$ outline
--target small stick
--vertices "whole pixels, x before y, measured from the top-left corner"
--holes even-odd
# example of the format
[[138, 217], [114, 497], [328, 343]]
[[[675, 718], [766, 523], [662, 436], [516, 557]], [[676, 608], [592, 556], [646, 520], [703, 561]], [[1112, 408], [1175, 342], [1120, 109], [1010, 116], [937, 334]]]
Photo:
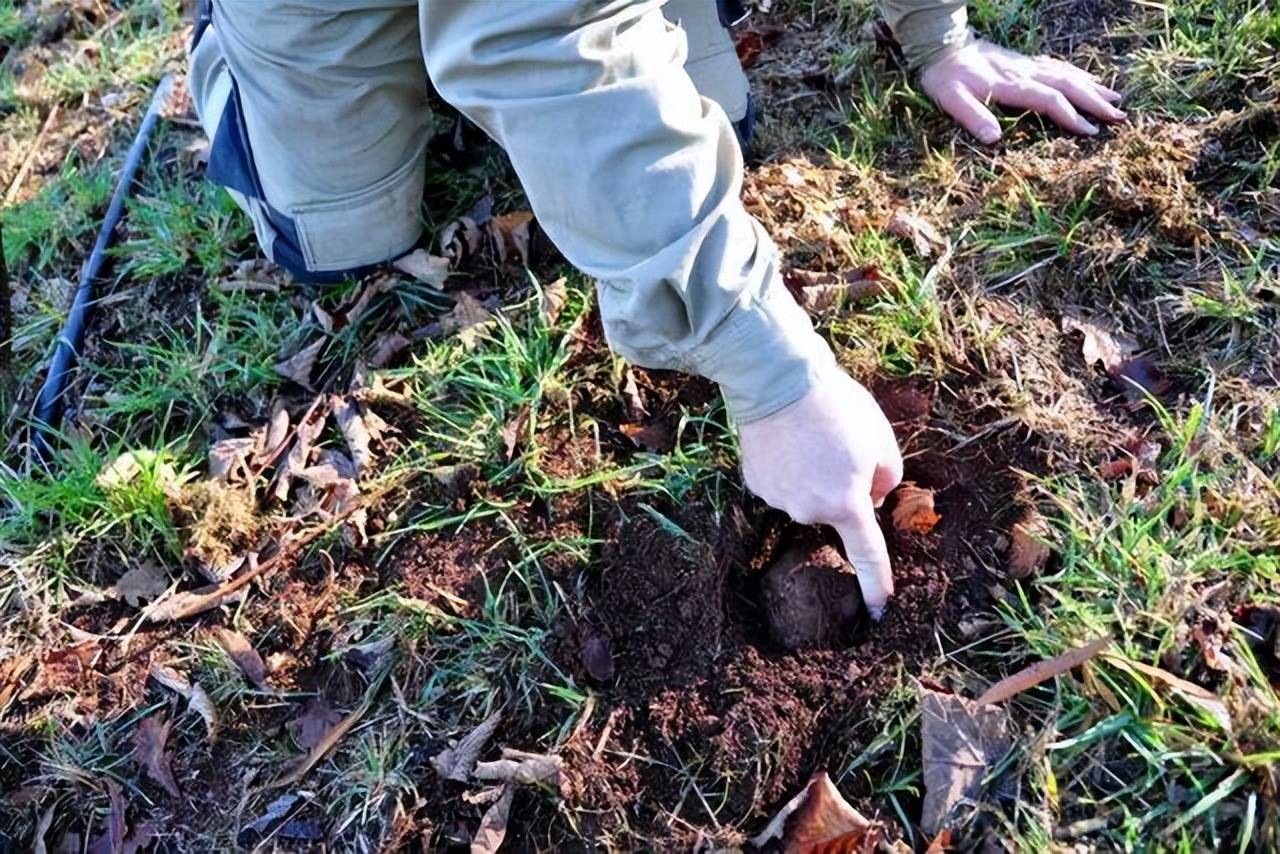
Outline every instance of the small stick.
[[44, 139], [60, 112], [59, 104], [54, 104], [40, 130], [35, 138], [18, 171], [8, 187], [4, 200], [6, 205], [12, 205], [15, 201], [23, 183], [33, 164], [36, 156]]
[[1071, 649], [1051, 659], [1039, 661], [991, 686], [975, 703], [980, 706], [1002, 702], [1040, 683], [1069, 671], [1087, 662], [1112, 643], [1111, 635], [1105, 635], [1083, 646]]
[[0, 222], [0, 377], [8, 373], [11, 366], [12, 344], [12, 316], [11, 293], [5, 256], [3, 234], [3, 222]]

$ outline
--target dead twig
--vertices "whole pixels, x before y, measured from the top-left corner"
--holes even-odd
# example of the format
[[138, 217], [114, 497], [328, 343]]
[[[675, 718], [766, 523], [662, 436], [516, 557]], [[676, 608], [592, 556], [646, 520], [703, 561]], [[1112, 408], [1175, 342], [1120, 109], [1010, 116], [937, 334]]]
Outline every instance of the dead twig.
[[1040, 683], [1074, 669], [1097, 655], [1113, 642], [1109, 634], [1091, 642], [1084, 646], [1072, 649], [1051, 659], [1038, 662], [996, 683], [977, 699], [977, 705], [981, 706], [999, 703], [1012, 697]]
[[5, 256], [3, 234], [3, 223], [0, 221], [0, 380], [10, 372], [12, 352], [12, 315], [11, 292]]
[[31, 146], [9, 186], [4, 199], [6, 206], [14, 203], [41, 147], [44, 139], [59, 115], [60, 109], [59, 104], [54, 104], [40, 130], [32, 142]]
[[360, 704], [325, 735], [292, 770], [267, 785], [266, 788], [277, 788], [294, 784], [301, 780], [362, 718], [372, 706], [374, 700], [391, 669], [389, 665], [368, 688]]

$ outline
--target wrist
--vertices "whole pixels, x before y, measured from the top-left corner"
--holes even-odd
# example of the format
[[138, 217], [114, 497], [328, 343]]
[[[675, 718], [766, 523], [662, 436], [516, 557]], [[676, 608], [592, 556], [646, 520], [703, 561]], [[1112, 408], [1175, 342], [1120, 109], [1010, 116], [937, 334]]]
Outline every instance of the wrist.
[[719, 383], [731, 416], [740, 425], [756, 422], [782, 410], [802, 399], [832, 370], [837, 370], [835, 359], [827, 342], [813, 330], [811, 319], [779, 283], [767, 289], [747, 307], [739, 307], [726, 322], [727, 327], [713, 357], [701, 363], [700, 372]]

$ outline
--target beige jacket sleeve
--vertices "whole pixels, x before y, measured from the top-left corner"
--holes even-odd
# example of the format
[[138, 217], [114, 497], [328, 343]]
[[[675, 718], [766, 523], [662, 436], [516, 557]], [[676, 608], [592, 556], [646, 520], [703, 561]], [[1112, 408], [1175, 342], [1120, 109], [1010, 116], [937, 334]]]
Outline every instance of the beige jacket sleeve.
[[918, 70], [968, 43], [972, 38], [968, 24], [965, 0], [881, 0], [881, 8], [885, 19], [902, 48], [909, 67], [913, 70]]
[[686, 35], [663, 16], [661, 0], [575, 0], [571, 2], [436, 0], [423, 4], [422, 33], [428, 70], [440, 94], [506, 148], [541, 225], [570, 262], [596, 279], [605, 332], [613, 348], [637, 365], [697, 373], [720, 384], [733, 417], [743, 423], [767, 416], [802, 397], [835, 362], [830, 350], [782, 284], [776, 247], [740, 201], [742, 158], [725, 111], [700, 95], [685, 69]]

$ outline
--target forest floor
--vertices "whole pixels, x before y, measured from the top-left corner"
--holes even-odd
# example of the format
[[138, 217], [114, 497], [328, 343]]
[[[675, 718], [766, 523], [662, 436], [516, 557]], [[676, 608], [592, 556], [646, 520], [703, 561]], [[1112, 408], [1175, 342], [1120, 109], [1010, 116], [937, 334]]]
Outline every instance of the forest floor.
[[[604, 344], [591, 283], [560, 260], [539, 233], [505, 157], [440, 111], [427, 186], [425, 251], [448, 259], [326, 288], [300, 286], [259, 258], [246, 217], [200, 174], [206, 147], [188, 103], [176, 98], [153, 142], [114, 247], [54, 452], [42, 465], [31, 457], [31, 405], [132, 133], [158, 79], [182, 68], [189, 25], [176, 0], [0, 0], [0, 215], [13, 321], [0, 368], [0, 851], [439, 850], [505, 834], [505, 850], [733, 850], [749, 843], [819, 770], [872, 827], [858, 844], [925, 850], [1275, 850], [1280, 830], [1280, 10], [1252, 0], [1127, 3], [1116, 0], [981, 0], [970, 5], [975, 27], [1002, 44], [1072, 59], [1124, 93], [1129, 122], [1078, 140], [1030, 117], [1005, 114], [1005, 140], [981, 148], [938, 115], [875, 33], [870, 1], [777, 0], [737, 34], [764, 109], [743, 196], [780, 245], [789, 283], [851, 373], [873, 390], [896, 428], [913, 484], [882, 511], [899, 591], [880, 624], [859, 622], [816, 646], [789, 650], [771, 625], [762, 578], [781, 555], [818, 549], [825, 534], [795, 527], [744, 491], [735, 462], [736, 440], [714, 386], [694, 378], [627, 367]], [[1050, 677], [974, 702], [1002, 679], [1037, 666]], [[784, 824], [793, 848], [803, 815]]]

